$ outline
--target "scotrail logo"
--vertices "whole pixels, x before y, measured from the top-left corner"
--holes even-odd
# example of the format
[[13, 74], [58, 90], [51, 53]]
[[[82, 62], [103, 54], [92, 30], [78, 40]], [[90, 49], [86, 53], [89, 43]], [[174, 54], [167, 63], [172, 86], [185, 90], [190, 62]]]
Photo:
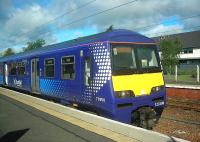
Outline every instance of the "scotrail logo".
[[14, 79], [14, 85], [19, 86], [17, 87], [22, 87], [22, 80], [18, 80]]

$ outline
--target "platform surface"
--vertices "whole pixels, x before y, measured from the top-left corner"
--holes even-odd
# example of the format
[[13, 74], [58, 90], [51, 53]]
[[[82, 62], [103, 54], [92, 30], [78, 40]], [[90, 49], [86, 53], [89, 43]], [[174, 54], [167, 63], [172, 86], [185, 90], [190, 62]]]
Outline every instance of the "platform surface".
[[4, 141], [8, 138], [14, 138], [13, 142], [19, 139], [18, 141], [56, 141], [56, 142], [63, 141], [78, 141], [86, 141], [97, 142], [115, 141], [126, 142], [124, 141], [133, 142], [175, 142], [186, 142], [186, 140], [180, 139], [170, 136], [165, 135], [157, 132], [151, 131], [119, 122], [89, 113], [85, 112], [56, 103], [22, 93], [18, 92], [8, 89], [0, 87], [0, 138]]
[[0, 142], [4, 142], [8, 141], [11, 142], [15, 142], [17, 139], [17, 142], [46, 142], [44, 141], [53, 142], [81, 142], [88, 141], [94, 142], [92, 141], [99, 142], [112, 142], [112, 140], [103, 136], [97, 134], [70, 123], [66, 121], [62, 120], [43, 112], [36, 109], [32, 107], [19, 102], [8, 97], [3, 95], [0, 95]]

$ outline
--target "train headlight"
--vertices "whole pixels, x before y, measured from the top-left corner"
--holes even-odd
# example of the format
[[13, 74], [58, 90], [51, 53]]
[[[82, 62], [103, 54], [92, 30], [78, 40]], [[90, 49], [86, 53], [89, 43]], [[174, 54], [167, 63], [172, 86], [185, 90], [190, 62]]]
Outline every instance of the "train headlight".
[[164, 85], [160, 85], [162, 86], [156, 86], [151, 89], [151, 93], [158, 92], [164, 89]]
[[115, 91], [115, 96], [118, 98], [125, 98], [134, 97], [134, 95], [133, 91], [129, 90], [125, 90], [127, 91]]

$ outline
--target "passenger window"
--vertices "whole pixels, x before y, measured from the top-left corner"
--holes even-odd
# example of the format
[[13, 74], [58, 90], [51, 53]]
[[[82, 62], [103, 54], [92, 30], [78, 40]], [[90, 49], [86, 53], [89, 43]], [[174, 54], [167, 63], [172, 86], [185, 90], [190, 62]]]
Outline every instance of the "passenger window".
[[25, 63], [24, 62], [20, 62], [19, 64], [18, 62], [18, 75], [21, 76], [25, 75]]
[[45, 59], [45, 77], [54, 77], [54, 66], [55, 64], [54, 59]]
[[62, 57], [62, 63], [61, 61], [62, 67], [62, 77], [61, 75], [62, 79], [75, 79], [75, 57], [73, 56], [68, 56], [66, 57]]
[[16, 75], [17, 69], [16, 63], [11, 63], [9, 68], [10, 72], [10, 75]]

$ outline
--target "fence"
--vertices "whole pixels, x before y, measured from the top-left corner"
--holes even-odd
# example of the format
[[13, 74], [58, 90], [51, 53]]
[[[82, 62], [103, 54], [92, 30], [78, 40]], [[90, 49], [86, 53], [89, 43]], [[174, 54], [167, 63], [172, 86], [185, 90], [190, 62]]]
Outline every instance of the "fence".
[[164, 74], [164, 76], [166, 83], [173, 83], [190, 84], [200, 84], [200, 65], [181, 65], [173, 67], [172, 72], [171, 74]]

